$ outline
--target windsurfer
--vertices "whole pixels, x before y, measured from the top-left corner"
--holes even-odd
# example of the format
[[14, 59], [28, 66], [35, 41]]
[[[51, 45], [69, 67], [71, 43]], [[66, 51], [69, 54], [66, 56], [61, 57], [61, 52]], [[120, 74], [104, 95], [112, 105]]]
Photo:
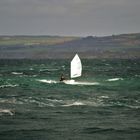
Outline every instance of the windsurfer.
[[62, 73], [60, 80], [61, 81], [62, 81], [66, 80], [63, 74]]

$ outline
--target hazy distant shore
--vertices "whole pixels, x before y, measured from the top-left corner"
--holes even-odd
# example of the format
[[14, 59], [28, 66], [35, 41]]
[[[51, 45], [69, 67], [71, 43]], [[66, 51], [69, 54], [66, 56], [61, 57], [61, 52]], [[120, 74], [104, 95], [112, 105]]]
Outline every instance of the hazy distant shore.
[[85, 37], [75, 37], [69, 36], [71, 37], [51, 36], [0, 36], [0, 59], [68, 59], [72, 57], [76, 53], [80, 53], [78, 54], [82, 57], [80, 58], [95, 59], [105, 58], [128, 59], [139, 59], [140, 57], [140, 33], [135, 33], [137, 34], [125, 34], [108, 36], [100, 37], [91, 36]]

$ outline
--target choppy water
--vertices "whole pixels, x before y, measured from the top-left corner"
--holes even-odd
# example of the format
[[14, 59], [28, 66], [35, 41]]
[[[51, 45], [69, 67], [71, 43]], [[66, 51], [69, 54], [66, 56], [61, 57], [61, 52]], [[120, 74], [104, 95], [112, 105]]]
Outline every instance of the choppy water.
[[68, 78], [69, 74], [69, 60], [40, 60], [36, 61], [26, 60], [0, 60], [0, 139], [3, 140], [7, 139], [12, 140], [18, 139], [23, 140], [116, 140], [120, 139], [133, 140], [140, 140], [140, 60], [83, 60], [83, 73], [82, 77], [78, 78], [74, 84], [66, 84], [59, 82], [60, 75], [64, 73]]

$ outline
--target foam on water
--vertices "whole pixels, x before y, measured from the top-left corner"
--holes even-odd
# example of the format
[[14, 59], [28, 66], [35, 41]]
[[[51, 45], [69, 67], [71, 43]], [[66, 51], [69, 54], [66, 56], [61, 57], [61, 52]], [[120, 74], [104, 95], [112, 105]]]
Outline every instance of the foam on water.
[[16, 84], [13, 84], [15, 85], [9, 84], [5, 85], [0, 85], [0, 88], [4, 88], [11, 87], [16, 87], [20, 85]]
[[106, 80], [107, 81], [114, 81], [123, 80], [123, 78], [113, 78]]
[[22, 72], [12, 72], [12, 74], [17, 75], [22, 75], [24, 73]]
[[97, 82], [85, 82], [72, 80], [66, 80], [62, 81], [66, 84], [75, 85], [99, 85], [99, 83]]
[[101, 106], [105, 106], [102, 101], [103, 100], [97, 99], [99, 100], [94, 101], [96, 100], [92, 100], [90, 101], [86, 100], [72, 101], [64, 101], [66, 102], [62, 105], [60, 105], [64, 107], [77, 106], [91, 106], [96, 107]]
[[52, 99], [47, 99], [49, 98], [45, 99], [48, 101], [55, 102], [62, 102], [64, 100]]
[[1, 116], [7, 114], [8, 115], [12, 115], [10, 116], [14, 115], [14, 111], [13, 111], [10, 109], [0, 109], [0, 114]]
[[62, 83], [70, 85], [97, 85], [101, 84], [97, 82], [86, 82], [82, 81], [84, 82], [80, 81], [70, 80], [65, 80], [62, 82], [54, 80], [40, 79], [36, 79], [36, 81], [37, 81], [50, 84], [58, 83]]
[[37, 79], [37, 81], [50, 84], [54, 83], [58, 83], [58, 81], [52, 80], [40, 79], [42, 80]]
[[[32, 96], [27, 97], [23, 97], [18, 99], [14, 98], [10, 99], [4, 99], [0, 98], [0, 104], [4, 104], [2, 103], [8, 104], [12, 104], [31, 105], [35, 105], [39, 107], [48, 107], [46, 106], [53, 107], [64, 107], [79, 106], [83, 106], [100, 107], [113, 107], [111, 106], [118, 107], [124, 107], [134, 109], [139, 109], [140, 107], [140, 101], [138, 100], [133, 99], [133, 100], [129, 98], [127, 100], [122, 97], [122, 98], [117, 99], [111, 95], [112, 96], [103, 95], [97, 96], [97, 95], [93, 97], [87, 97], [87, 98], [83, 100], [84, 99], [79, 99], [77, 100], [72, 98], [66, 99], [65, 100], [62, 96], [62, 99], [58, 98], [52, 98], [54, 99], [42, 97], [30, 97]], [[130, 103], [131, 100], [131, 105]]]
[[63, 105], [61, 105], [66, 107], [73, 106], [77, 106], [86, 105], [82, 102], [77, 101], [75, 102], [74, 102], [70, 104]]
[[108, 96], [100, 96], [100, 98], [107, 99], [110, 97]]

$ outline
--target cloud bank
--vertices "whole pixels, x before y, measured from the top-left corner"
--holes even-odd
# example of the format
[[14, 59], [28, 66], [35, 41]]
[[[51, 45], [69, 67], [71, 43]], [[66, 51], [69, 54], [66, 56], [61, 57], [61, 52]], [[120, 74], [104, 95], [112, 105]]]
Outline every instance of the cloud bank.
[[135, 32], [140, 32], [140, 2], [139, 0], [0, 0], [0, 34], [15, 35], [20, 35], [24, 34], [31, 35], [76, 35], [80, 36], [93, 35], [107, 35], [124, 33]]

